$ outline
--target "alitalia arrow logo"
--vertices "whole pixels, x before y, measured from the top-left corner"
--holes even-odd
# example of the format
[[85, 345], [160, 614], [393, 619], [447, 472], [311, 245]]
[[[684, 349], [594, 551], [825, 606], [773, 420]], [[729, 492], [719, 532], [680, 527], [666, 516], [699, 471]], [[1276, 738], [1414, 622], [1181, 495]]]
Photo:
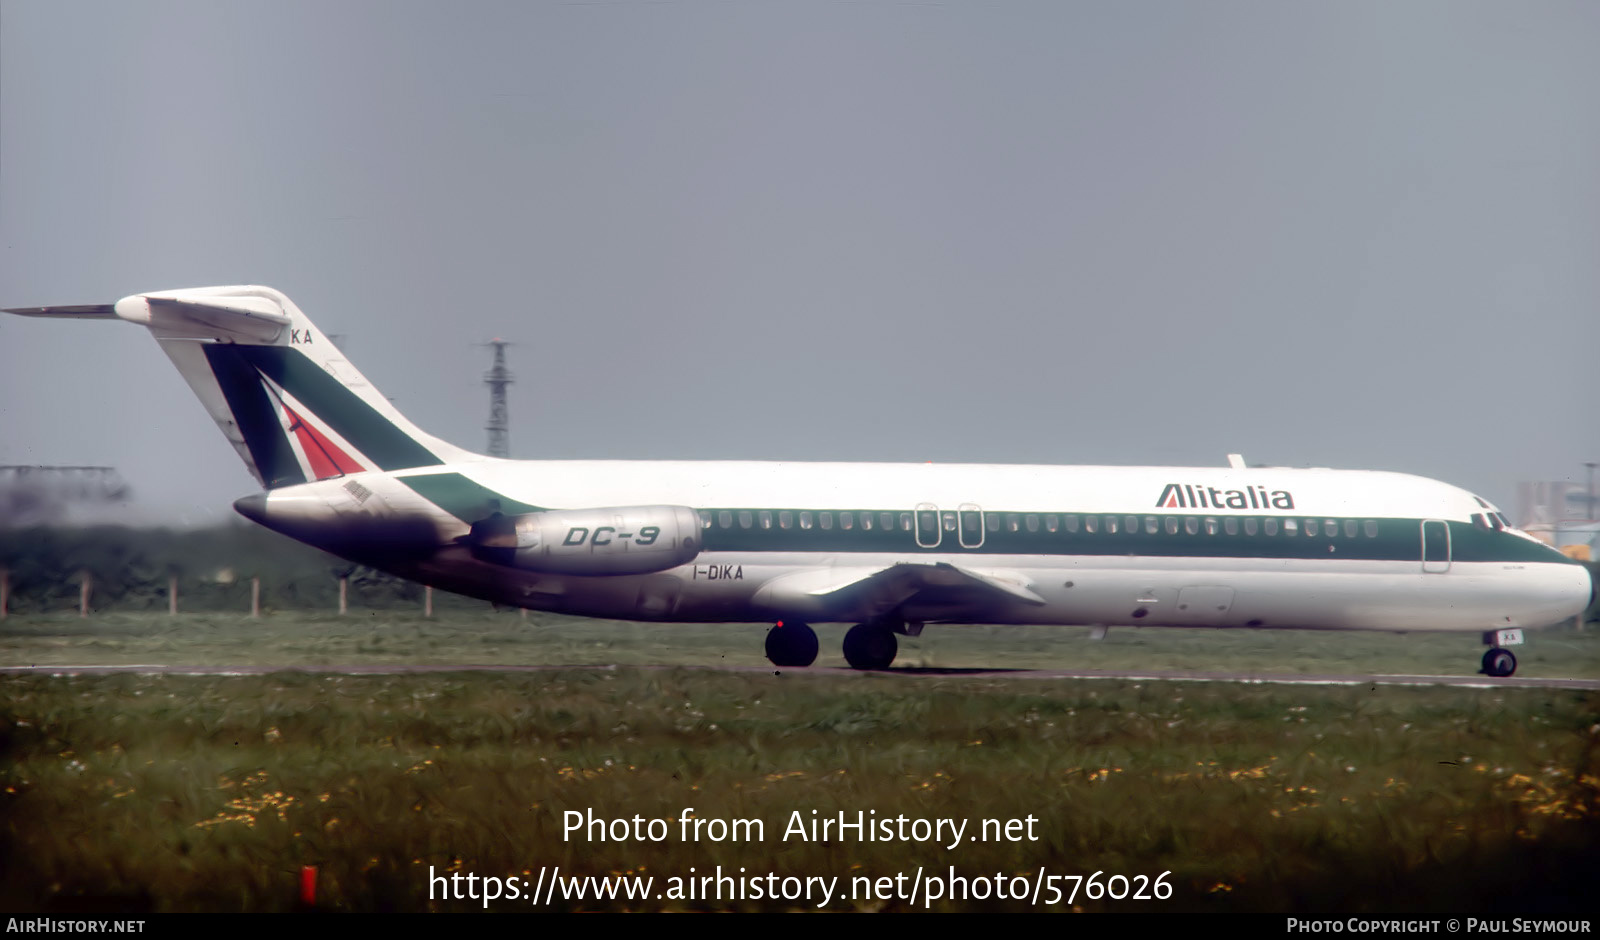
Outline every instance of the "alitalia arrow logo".
[[1275, 509], [1292, 510], [1296, 507], [1291, 493], [1283, 490], [1269, 491], [1265, 487], [1249, 486], [1242, 490], [1223, 490], [1213, 487], [1185, 484], [1167, 483], [1156, 504], [1156, 508]]

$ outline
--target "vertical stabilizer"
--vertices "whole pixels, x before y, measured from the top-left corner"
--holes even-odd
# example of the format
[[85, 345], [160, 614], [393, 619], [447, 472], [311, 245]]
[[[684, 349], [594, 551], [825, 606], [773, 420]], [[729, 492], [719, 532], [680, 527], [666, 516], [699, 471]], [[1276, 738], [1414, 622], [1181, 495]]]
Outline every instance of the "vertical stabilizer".
[[84, 318], [120, 318], [149, 328], [256, 478], [269, 489], [372, 470], [395, 470], [454, 462], [474, 456], [420, 430], [396, 410], [283, 293], [261, 286], [226, 286], [145, 293], [125, 297], [112, 306], [37, 308], [9, 311], [27, 315]]

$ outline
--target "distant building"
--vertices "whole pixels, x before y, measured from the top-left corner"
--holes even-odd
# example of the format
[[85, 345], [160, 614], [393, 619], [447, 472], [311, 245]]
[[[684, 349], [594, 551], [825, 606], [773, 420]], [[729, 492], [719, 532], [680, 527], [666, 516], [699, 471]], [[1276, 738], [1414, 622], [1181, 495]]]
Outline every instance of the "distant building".
[[1600, 498], [1592, 497], [1587, 485], [1568, 481], [1522, 482], [1517, 485], [1517, 501], [1514, 521], [1518, 527], [1561, 548], [1585, 546], [1592, 558], [1595, 540], [1600, 534], [1600, 522], [1597, 518], [1597, 508]]

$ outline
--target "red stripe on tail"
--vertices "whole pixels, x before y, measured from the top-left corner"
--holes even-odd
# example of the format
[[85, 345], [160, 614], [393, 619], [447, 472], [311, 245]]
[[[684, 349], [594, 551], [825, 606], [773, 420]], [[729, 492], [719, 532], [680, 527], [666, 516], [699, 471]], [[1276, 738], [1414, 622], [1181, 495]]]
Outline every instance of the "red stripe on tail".
[[285, 403], [284, 408], [289, 420], [289, 426], [295, 433], [298, 441], [309, 462], [316, 481], [347, 474], [363, 472], [365, 468], [303, 420]]

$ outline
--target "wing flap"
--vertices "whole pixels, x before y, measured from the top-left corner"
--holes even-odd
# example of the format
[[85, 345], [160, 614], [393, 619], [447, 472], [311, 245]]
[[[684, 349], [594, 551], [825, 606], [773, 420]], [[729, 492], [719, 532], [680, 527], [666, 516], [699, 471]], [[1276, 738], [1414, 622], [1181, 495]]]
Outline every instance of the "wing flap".
[[953, 618], [971, 611], [975, 604], [989, 606], [1019, 604], [1042, 606], [1047, 602], [1032, 590], [1031, 582], [1018, 572], [1006, 570], [973, 570], [945, 563], [928, 564], [909, 562], [882, 568], [818, 568], [781, 577], [765, 583], [752, 599], [757, 605], [784, 615], [822, 620], [868, 620], [891, 615], [895, 610], [913, 604], [920, 610], [947, 609]]

